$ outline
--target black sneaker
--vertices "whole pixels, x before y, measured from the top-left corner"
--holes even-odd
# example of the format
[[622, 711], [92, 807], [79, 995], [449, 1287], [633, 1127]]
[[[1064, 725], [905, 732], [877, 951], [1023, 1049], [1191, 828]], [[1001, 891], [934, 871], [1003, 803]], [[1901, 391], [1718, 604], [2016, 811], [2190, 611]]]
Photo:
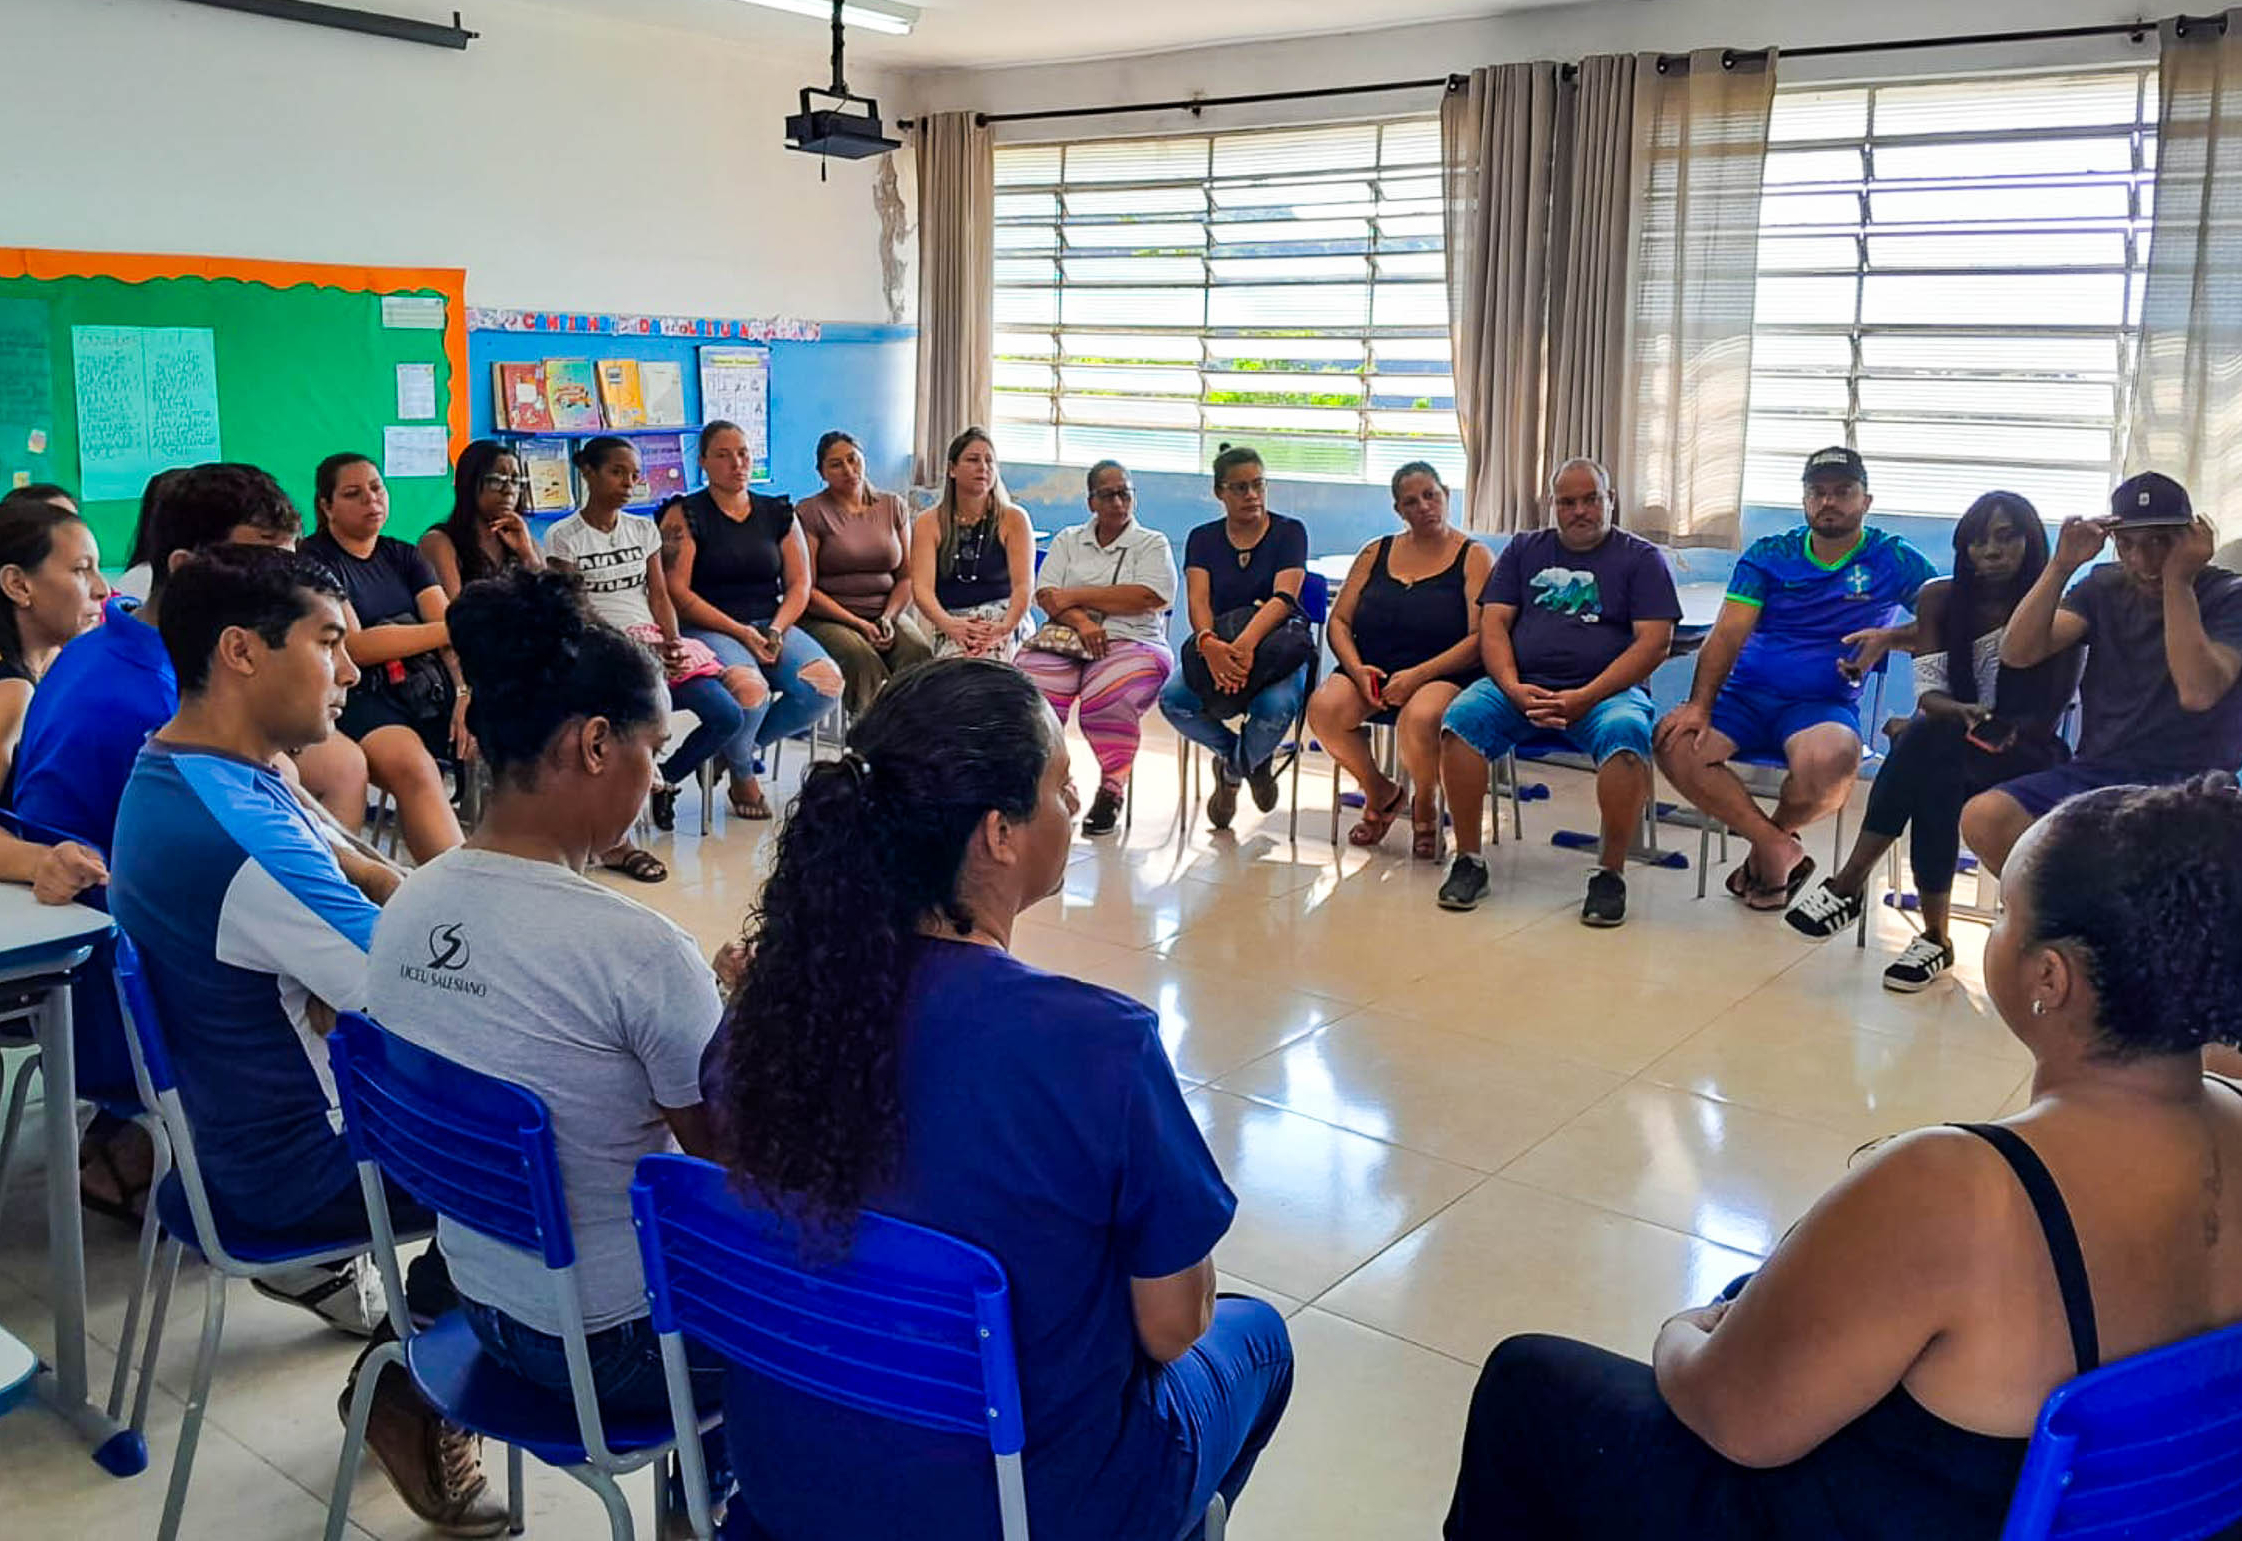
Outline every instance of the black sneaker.
[[1081, 833], [1088, 838], [1112, 834], [1118, 826], [1123, 800], [1122, 793], [1110, 787], [1101, 786], [1094, 797], [1090, 809], [1081, 821]]
[[1437, 902], [1441, 908], [1453, 911], [1467, 911], [1476, 907], [1490, 887], [1489, 871], [1484, 860], [1476, 854], [1458, 853], [1452, 860], [1448, 874], [1438, 892]]
[[1599, 928], [1613, 928], [1625, 923], [1627, 890], [1624, 878], [1620, 873], [1599, 867], [1590, 875], [1580, 917], [1584, 925]]
[[649, 796], [650, 812], [653, 823], [658, 830], [665, 832], [674, 831], [676, 808], [680, 792], [677, 786], [658, 783], [651, 789]]
[[1253, 801], [1259, 811], [1266, 813], [1273, 811], [1280, 801], [1280, 791], [1273, 758], [1263, 762], [1248, 773], [1247, 778]]
[[1214, 786], [1208, 798], [1206, 809], [1210, 825], [1214, 830], [1226, 830], [1230, 827], [1236, 811], [1238, 799], [1238, 779], [1227, 763], [1218, 759], [1214, 767]]
[[1886, 989], [1901, 993], [1914, 993], [1924, 990], [1954, 963], [1955, 957], [1951, 944], [1937, 941], [1919, 935], [1910, 942], [1899, 958], [1884, 973], [1883, 982]]
[[1817, 941], [1825, 940], [1859, 921], [1865, 907], [1864, 897], [1860, 894], [1844, 895], [1837, 893], [1826, 880], [1816, 887], [1806, 890], [1785, 913], [1785, 920], [1790, 927], [1804, 936]]

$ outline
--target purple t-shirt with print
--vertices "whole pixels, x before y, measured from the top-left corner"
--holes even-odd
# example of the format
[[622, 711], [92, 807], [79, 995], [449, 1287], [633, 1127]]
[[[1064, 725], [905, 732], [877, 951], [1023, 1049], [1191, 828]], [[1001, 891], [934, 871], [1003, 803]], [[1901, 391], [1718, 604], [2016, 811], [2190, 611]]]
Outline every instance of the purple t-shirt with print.
[[1637, 621], [1678, 621], [1682, 614], [1674, 579], [1661, 551], [1647, 540], [1613, 528], [1599, 546], [1585, 553], [1568, 550], [1555, 530], [1538, 530], [1514, 537], [1501, 552], [1479, 602], [1516, 607], [1511, 639], [1521, 680], [1550, 690], [1577, 689], [1601, 675], [1634, 642], [1633, 627]]

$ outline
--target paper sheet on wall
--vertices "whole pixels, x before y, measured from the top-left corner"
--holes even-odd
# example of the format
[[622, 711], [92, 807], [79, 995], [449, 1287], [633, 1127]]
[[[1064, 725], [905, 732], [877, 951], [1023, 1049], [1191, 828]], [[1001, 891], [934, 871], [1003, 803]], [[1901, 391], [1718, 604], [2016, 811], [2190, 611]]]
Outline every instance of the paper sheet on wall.
[[11, 476], [22, 472], [24, 482], [52, 479], [45, 459], [53, 417], [52, 365], [49, 347], [50, 311], [43, 299], [0, 297], [0, 468]]
[[213, 329], [199, 328], [72, 327], [72, 343], [82, 499], [136, 499], [156, 471], [223, 459]]
[[703, 347], [698, 349], [703, 423], [727, 421], [737, 424], [746, 436], [753, 480], [770, 480], [768, 419], [769, 353], [765, 348]]
[[415, 477], [440, 477], [449, 474], [448, 433], [445, 427], [390, 425], [384, 428], [384, 453], [383, 476], [387, 481]]
[[436, 417], [436, 372], [434, 363], [399, 363], [395, 368], [397, 406], [396, 415], [402, 419], [425, 419]]

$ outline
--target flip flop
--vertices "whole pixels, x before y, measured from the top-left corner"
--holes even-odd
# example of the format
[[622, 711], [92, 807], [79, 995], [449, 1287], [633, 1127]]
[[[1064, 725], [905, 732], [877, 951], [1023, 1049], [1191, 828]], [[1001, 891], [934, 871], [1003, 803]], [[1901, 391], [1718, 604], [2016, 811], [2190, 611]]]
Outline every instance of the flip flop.
[[1788, 909], [1812, 877], [1816, 867], [1815, 860], [1810, 856], [1805, 856], [1795, 865], [1782, 887], [1755, 887], [1745, 901], [1749, 909], [1762, 912]]
[[1731, 897], [1748, 902], [1750, 895], [1761, 887], [1751, 867], [1749, 856], [1727, 875], [1724, 884], [1726, 890]]
[[1383, 840], [1399, 816], [1399, 811], [1408, 794], [1405, 787], [1397, 785], [1393, 795], [1383, 809], [1372, 809], [1366, 799], [1363, 817], [1349, 833], [1349, 843], [1359, 848], [1375, 847]]
[[1417, 860], [1436, 861], [1440, 855], [1441, 828], [1440, 821], [1436, 820], [1412, 821], [1412, 857]]
[[737, 817], [752, 821], [769, 821], [773, 816], [772, 811], [759, 786], [746, 790], [743, 797], [743, 788], [735, 778], [728, 789], [728, 799], [732, 813]]

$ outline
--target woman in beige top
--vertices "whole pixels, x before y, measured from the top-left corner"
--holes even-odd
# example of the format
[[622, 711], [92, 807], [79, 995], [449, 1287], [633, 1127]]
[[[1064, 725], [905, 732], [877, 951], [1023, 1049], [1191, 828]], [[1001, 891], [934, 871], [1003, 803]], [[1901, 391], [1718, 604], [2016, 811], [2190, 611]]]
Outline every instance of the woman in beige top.
[[797, 504], [796, 515], [808, 544], [812, 583], [803, 627], [840, 665], [846, 681], [845, 707], [852, 716], [863, 711], [892, 677], [932, 657], [932, 646], [911, 610], [912, 590], [908, 559], [910, 525], [901, 497], [875, 489], [867, 478], [860, 446], [849, 433], [834, 429], [820, 438], [815, 459], [827, 489]]

